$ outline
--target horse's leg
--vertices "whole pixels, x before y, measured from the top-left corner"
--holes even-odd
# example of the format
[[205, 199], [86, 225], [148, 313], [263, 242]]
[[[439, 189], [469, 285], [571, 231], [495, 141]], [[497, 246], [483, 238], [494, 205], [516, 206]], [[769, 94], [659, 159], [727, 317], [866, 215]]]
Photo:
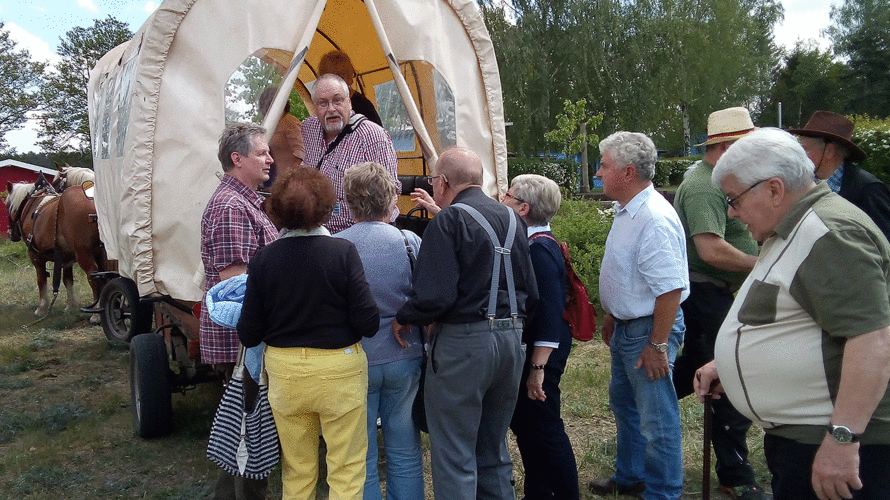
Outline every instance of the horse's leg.
[[49, 291], [47, 285], [47, 280], [46, 261], [37, 255], [31, 254], [31, 260], [36, 270], [39, 299], [38, 307], [34, 313], [37, 316], [44, 316], [48, 313], [49, 305]]
[[68, 265], [63, 268], [63, 282], [66, 289], [67, 295], [66, 311], [78, 308], [77, 307], [74, 294], [73, 265]]
[[[85, 273], [93, 294], [93, 301], [91, 305], [94, 307], [97, 305], [101, 289], [98, 282], [93, 277], [93, 273], [100, 270], [99, 265], [96, 260], [96, 254], [91, 249], [85, 248], [81, 248], [76, 251], [76, 258], [79, 265]], [[92, 314], [89, 321], [94, 324], [99, 324], [99, 314]]]

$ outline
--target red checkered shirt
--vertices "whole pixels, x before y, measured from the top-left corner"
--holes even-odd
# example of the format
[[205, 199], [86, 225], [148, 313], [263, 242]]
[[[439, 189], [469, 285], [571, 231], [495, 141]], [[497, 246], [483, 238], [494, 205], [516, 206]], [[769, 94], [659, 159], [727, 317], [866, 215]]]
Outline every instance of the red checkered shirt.
[[[258, 249], [277, 239], [277, 230], [260, 207], [264, 198], [230, 175], [226, 175], [205, 208], [201, 224], [201, 252], [205, 275], [205, 292], [220, 281], [219, 271], [233, 265], [247, 264]], [[202, 362], [211, 364], [236, 362], [239, 342], [236, 331], [213, 323], [206, 312], [200, 315], [200, 344]]]
[[[345, 170], [354, 165], [366, 162], [376, 162], [385, 167], [396, 181], [398, 191], [401, 192], [401, 184], [398, 180], [397, 171], [397, 159], [390, 136], [383, 128], [368, 120], [364, 121], [353, 131], [344, 137], [334, 150], [325, 157], [322, 165], [318, 165], [328, 146], [325, 140], [321, 122], [313, 115], [304, 120], [302, 130], [305, 148], [305, 158], [304, 163], [308, 166], [317, 168], [331, 180], [336, 192], [337, 204], [326, 227], [332, 234], [352, 226], [355, 222], [348, 210], [342, 185]], [[395, 220], [400, 211], [395, 207], [390, 221]]]

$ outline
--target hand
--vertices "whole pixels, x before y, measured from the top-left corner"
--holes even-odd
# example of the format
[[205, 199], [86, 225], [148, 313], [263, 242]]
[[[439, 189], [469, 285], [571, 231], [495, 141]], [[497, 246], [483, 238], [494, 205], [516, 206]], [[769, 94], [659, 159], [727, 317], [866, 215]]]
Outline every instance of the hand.
[[397, 320], [393, 320], [392, 324], [393, 334], [395, 338], [401, 347], [407, 349], [409, 346], [409, 344], [403, 340], [402, 335], [405, 334], [410, 333], [410, 325], [401, 325]]
[[655, 381], [668, 375], [670, 370], [668, 362], [667, 353], [662, 353], [648, 346], [644, 346], [643, 351], [637, 361], [634, 368], [637, 369], [644, 367], [650, 380]]
[[542, 387], [544, 376], [544, 370], [530, 370], [526, 385], [527, 387], [529, 399], [539, 401], [546, 401], [546, 395]]
[[615, 321], [614, 317], [610, 314], [605, 314], [601, 332], [601, 337], [603, 341], [606, 345], [610, 345], [610, 341], [612, 336], [614, 332], [615, 325]]
[[416, 206], [420, 206], [426, 209], [431, 215], [435, 215], [441, 211], [441, 209], [435, 202], [431, 195], [425, 190], [417, 188], [410, 194]]
[[720, 399], [720, 393], [724, 392], [719, 380], [715, 361], [711, 361], [697, 370], [693, 382], [693, 387], [694, 393], [698, 395], [700, 402], [704, 403], [705, 399], [708, 394], [712, 394], [713, 399]]
[[859, 474], [859, 443], [837, 443], [831, 436], [826, 435], [816, 454], [813, 465], [811, 481], [817, 497], [821, 500], [836, 500], [853, 498], [850, 489], [862, 489], [862, 483]]

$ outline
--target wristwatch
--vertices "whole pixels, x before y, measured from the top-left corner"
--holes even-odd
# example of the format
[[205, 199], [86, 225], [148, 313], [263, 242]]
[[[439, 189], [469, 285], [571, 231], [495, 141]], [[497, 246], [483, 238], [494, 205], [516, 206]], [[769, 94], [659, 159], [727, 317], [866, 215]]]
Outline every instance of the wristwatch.
[[860, 438], [860, 434], [853, 433], [851, 429], [845, 426], [829, 424], [827, 428], [828, 433], [839, 443], [846, 444], [859, 442]]
[[650, 347], [661, 353], [666, 353], [668, 349], [668, 343], [661, 343], [657, 344], [650, 341], [649, 340], [648, 344]]

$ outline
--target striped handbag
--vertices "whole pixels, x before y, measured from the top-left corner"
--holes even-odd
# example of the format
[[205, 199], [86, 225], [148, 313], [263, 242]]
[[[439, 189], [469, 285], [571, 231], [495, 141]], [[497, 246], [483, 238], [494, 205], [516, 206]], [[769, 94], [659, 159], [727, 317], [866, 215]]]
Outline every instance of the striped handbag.
[[268, 399], [268, 382], [263, 362], [260, 369], [260, 381], [258, 385], [246, 370], [244, 364], [246, 348], [242, 345], [239, 349], [239, 356], [232, 376], [227, 386], [212, 424], [207, 451], [208, 458], [234, 476], [240, 476], [250, 479], [262, 479], [268, 476], [280, 460], [280, 443], [271, 408]]

